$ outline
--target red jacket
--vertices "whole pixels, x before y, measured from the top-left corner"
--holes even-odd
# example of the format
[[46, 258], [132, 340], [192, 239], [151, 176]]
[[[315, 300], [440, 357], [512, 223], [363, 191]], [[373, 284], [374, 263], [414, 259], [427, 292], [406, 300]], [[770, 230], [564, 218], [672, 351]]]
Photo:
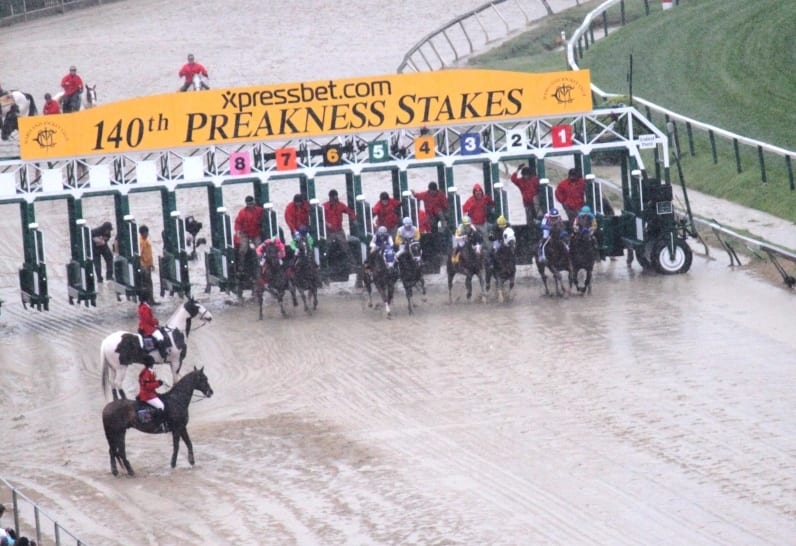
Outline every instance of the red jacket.
[[82, 92], [83, 88], [83, 82], [81, 78], [76, 74], [69, 73], [62, 78], [61, 82], [61, 86], [64, 90], [64, 96], [69, 97], [77, 93]]
[[158, 397], [156, 390], [160, 385], [160, 381], [156, 377], [155, 372], [150, 368], [146, 367], [140, 372], [138, 380], [140, 388], [138, 398], [142, 401], [147, 401]]
[[484, 225], [486, 222], [489, 208], [493, 206], [494, 202], [490, 196], [485, 194], [478, 199], [474, 194], [465, 202], [462, 208], [464, 213], [470, 217], [473, 225]]
[[190, 62], [183, 65], [178, 74], [179, 77], [184, 77], [186, 83], [190, 84], [193, 80], [194, 75], [198, 73], [208, 78], [208, 73], [204, 66], [199, 63], [194, 62], [190, 64]]
[[285, 207], [284, 218], [290, 231], [291, 236], [303, 225], [309, 227], [310, 223], [310, 206], [308, 202], [304, 201], [298, 206], [292, 201]]
[[585, 202], [585, 179], [581, 178], [573, 181], [568, 178], [559, 182], [555, 192], [555, 199], [567, 209], [579, 211]]
[[332, 232], [339, 232], [343, 230], [342, 223], [342, 215], [346, 213], [351, 221], [356, 221], [356, 215], [354, 211], [340, 201], [339, 200], [335, 202], [328, 201], [323, 204], [323, 208], [325, 212], [325, 219], [327, 231]]
[[418, 200], [423, 202], [425, 210], [429, 217], [435, 217], [440, 214], [444, 215], [447, 210], [449, 205], [448, 200], [444, 192], [438, 190], [433, 194], [429, 191], [419, 192], [415, 192], [414, 195]]
[[138, 327], [142, 334], [146, 336], [151, 336], [154, 331], [159, 327], [159, 321], [154, 316], [151, 307], [145, 302], [141, 302], [138, 307], [139, 326]]
[[539, 176], [533, 175], [528, 178], [522, 177], [519, 172], [514, 172], [511, 176], [511, 182], [520, 189], [524, 206], [530, 206], [538, 193], [539, 183]]
[[59, 114], [61, 113], [60, 109], [59, 102], [53, 99], [49, 99], [51, 100], [46, 101], [43, 107], [43, 115]]
[[376, 225], [379, 226], [383, 226], [392, 231], [394, 229], [400, 224], [400, 220], [399, 211], [401, 206], [401, 202], [394, 198], [389, 198], [386, 204], [381, 200], [373, 206], [372, 212], [374, 217], [378, 218]]
[[242, 208], [236, 217], [234, 224], [234, 228], [236, 232], [243, 232], [247, 237], [252, 238], [260, 237], [261, 233], [261, 225], [264, 208], [256, 204], [253, 208], [247, 207]]
[[424, 210], [418, 210], [418, 228], [421, 234], [431, 233], [431, 227], [428, 216]]

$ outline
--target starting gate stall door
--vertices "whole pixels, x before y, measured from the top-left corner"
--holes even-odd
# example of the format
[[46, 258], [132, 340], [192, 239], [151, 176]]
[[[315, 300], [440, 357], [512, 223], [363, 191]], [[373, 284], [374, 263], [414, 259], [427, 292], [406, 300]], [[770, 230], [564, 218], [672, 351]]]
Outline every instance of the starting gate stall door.
[[127, 214], [122, 219], [118, 236], [119, 248], [119, 254], [114, 259], [114, 279], [112, 285], [117, 295], [117, 300], [120, 300], [123, 294], [127, 300], [135, 300], [140, 294], [141, 284], [140, 269], [140, 253], [138, 235], [138, 224], [133, 215]]
[[344, 282], [348, 280], [350, 274], [357, 271], [362, 262], [363, 245], [367, 242], [364, 233], [368, 228], [363, 223], [356, 197], [361, 194], [362, 183], [360, 176], [349, 173], [334, 172], [313, 178], [315, 189], [319, 202], [311, 212], [311, 222], [317, 222], [322, 213], [318, 209], [329, 200], [329, 194], [330, 190], [337, 190], [339, 201], [354, 211], [357, 217], [357, 221], [352, 221], [348, 215], [343, 215], [342, 222], [342, 227], [347, 237], [347, 249], [340, 249], [335, 245], [330, 245], [328, 232], [325, 225], [325, 216], [323, 227], [324, 237], [319, 237], [316, 241], [319, 252], [321, 275], [324, 280], [329, 281]]
[[78, 303], [84, 302], [86, 306], [96, 306], [95, 278], [94, 273], [91, 231], [84, 219], [80, 218], [74, 221], [74, 228], [70, 225], [72, 244], [72, 259], [67, 266], [68, 288], [69, 303], [73, 305], [76, 299]]
[[161, 298], [167, 291], [173, 296], [176, 292], [180, 297], [191, 296], [191, 286], [189, 276], [186, 240], [185, 223], [179, 211], [172, 211], [170, 221], [164, 228], [165, 237], [164, 242], [164, 254], [159, 258], [160, 290]]
[[236, 287], [235, 272], [235, 264], [237, 260], [237, 250], [234, 245], [232, 220], [225, 207], [220, 206], [216, 208], [214, 217], [211, 221], [212, 229], [212, 244], [210, 248], [205, 254], [206, 283], [205, 292], [210, 294], [211, 286], [218, 286], [220, 290], [229, 293]]
[[25, 260], [19, 272], [20, 292], [22, 304], [26, 309], [28, 305], [39, 310], [49, 310], [48, 284], [43, 235], [34, 217], [33, 204], [20, 203], [23, 224], [22, 229]]

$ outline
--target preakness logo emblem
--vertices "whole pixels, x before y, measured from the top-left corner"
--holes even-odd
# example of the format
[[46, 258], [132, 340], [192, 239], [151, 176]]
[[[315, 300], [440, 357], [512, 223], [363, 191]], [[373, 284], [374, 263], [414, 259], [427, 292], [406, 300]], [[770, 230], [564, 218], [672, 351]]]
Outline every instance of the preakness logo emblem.
[[503, 121], [584, 113], [592, 110], [589, 73], [585, 70], [570, 72], [536, 73], [467, 69], [454, 69], [435, 72], [381, 75], [373, 77], [315, 81], [206, 91], [199, 93], [175, 93], [143, 97], [103, 105], [73, 113], [20, 119], [20, 155], [25, 160], [49, 159], [267, 141], [299, 139], [310, 137], [376, 133], [388, 131]]
[[[24, 135], [24, 142], [30, 143], [39, 149], [45, 152], [49, 150], [68, 143], [67, 132], [60, 124], [48, 120], [35, 122], [32, 127], [25, 130]], [[42, 118], [32, 118], [40, 120]]]

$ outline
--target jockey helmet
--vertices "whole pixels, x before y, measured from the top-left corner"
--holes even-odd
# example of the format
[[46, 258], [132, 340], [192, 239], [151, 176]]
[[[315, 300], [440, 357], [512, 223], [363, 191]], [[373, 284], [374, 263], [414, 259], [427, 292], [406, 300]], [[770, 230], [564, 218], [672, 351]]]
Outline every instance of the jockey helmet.
[[479, 191], [483, 191], [483, 189], [481, 185], [477, 183], [473, 185], [473, 192]]
[[300, 231], [296, 231], [294, 234], [294, 239], [299, 239], [301, 237], [301, 233]]
[[387, 234], [388, 231], [386, 227], [384, 226], [380, 226], [377, 231], [377, 234], [382, 236]]
[[501, 215], [497, 218], [497, 222], [496, 222], [499, 227], [504, 227], [507, 225], [507, 221], [505, 217], [502, 215]]
[[581, 208], [580, 213], [583, 214], [591, 214], [591, 208], [587, 205], [585, 205]]
[[411, 218], [407, 216], [403, 218], [403, 225], [406, 227], [412, 227], [413, 223]]
[[462, 217], [462, 225], [467, 226], [471, 225], [471, 220], [469, 216], [466, 215]]
[[308, 234], [309, 230], [308, 226], [304, 225], [301, 225], [298, 230], [299, 231], [297, 232], [303, 236]]
[[552, 217], [558, 217], [559, 215], [559, 211], [555, 208], [551, 208], [549, 211], [549, 215]]

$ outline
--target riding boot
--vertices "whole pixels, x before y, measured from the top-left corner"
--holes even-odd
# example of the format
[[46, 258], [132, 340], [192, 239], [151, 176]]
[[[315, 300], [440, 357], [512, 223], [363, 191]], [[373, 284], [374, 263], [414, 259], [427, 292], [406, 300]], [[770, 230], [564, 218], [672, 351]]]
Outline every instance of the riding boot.
[[161, 341], [155, 340], [155, 343], [161, 357], [161, 359], [165, 361], [168, 355], [166, 346], [164, 341]]
[[161, 409], [155, 409], [155, 418], [158, 423], [159, 421], [159, 426], [158, 431], [164, 433], [170, 430], [166, 419], [165, 410]]

